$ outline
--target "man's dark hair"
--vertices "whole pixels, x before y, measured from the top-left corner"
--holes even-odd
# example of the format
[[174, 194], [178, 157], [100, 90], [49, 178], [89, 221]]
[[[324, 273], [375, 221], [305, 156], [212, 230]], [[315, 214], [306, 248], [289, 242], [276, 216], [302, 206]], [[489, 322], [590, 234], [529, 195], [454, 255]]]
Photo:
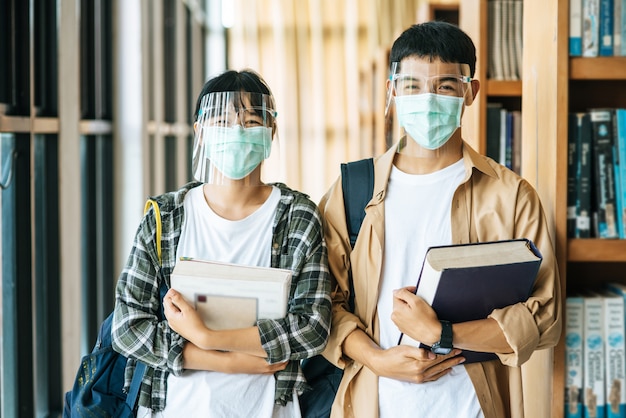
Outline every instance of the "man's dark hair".
[[470, 69], [470, 76], [474, 77], [476, 62], [476, 48], [470, 37], [457, 26], [446, 22], [438, 21], [432, 21], [413, 25], [407, 29], [395, 40], [390, 53], [390, 63], [400, 62], [405, 58], [411, 56], [432, 60], [437, 59], [447, 63], [461, 63], [468, 64]]
[[[203, 97], [209, 93], [228, 92], [238, 92], [259, 93], [267, 95], [273, 98], [270, 88], [260, 75], [251, 70], [247, 69], [241, 71], [229, 70], [207, 81], [204, 85], [197, 99], [194, 115], [194, 120], [197, 120], [198, 115]], [[251, 106], [260, 106], [263, 104], [251, 102]], [[251, 95], [250, 99], [254, 101], [255, 97]]]

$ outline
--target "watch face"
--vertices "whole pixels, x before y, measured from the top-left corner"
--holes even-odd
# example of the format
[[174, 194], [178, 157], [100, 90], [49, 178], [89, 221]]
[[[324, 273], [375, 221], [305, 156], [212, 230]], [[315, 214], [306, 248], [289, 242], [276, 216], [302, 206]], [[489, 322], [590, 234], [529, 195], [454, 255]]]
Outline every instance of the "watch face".
[[436, 343], [431, 347], [431, 351], [436, 354], [443, 355], [449, 354], [452, 350], [452, 348], [448, 348], [442, 347], [439, 346], [439, 343]]

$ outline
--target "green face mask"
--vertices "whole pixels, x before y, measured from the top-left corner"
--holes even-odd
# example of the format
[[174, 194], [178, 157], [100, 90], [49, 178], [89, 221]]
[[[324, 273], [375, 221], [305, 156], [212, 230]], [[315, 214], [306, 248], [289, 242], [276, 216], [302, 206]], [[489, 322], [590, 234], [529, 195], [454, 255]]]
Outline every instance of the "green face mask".
[[464, 97], [448, 96], [429, 93], [422, 94], [399, 96], [395, 97], [396, 108], [399, 124], [404, 128], [408, 135], [424, 148], [431, 150], [438, 149], [446, 143], [460, 125]]
[[215, 131], [207, 137], [219, 138], [219, 141], [208, 144], [205, 148], [206, 156], [219, 171], [225, 176], [232, 179], [238, 180], [243, 178], [250, 174], [264, 159], [268, 158], [271, 150], [272, 132], [272, 128], [266, 127], [257, 127], [243, 128], [239, 125], [232, 127], [209, 127], [204, 129]]

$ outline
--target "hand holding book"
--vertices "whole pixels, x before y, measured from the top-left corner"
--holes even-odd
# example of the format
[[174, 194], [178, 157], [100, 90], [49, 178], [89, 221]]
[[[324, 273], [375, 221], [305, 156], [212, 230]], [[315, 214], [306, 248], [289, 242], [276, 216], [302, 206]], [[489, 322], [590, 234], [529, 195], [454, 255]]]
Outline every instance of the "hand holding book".
[[184, 338], [200, 348], [204, 349], [208, 349], [203, 338], [208, 330], [198, 311], [194, 309], [194, 307], [188, 303], [180, 293], [173, 289], [169, 289], [164, 298], [163, 303], [164, 313], [170, 327]]

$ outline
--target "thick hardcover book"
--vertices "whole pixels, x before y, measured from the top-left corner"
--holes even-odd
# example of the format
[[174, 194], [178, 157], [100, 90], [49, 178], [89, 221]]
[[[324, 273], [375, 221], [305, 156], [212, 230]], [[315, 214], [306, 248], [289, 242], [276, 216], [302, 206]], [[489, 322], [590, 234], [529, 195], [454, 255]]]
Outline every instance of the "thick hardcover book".
[[583, 348], [584, 356], [584, 383], [585, 393], [583, 394], [584, 412], [584, 417], [605, 417], [605, 385], [604, 381], [605, 371], [604, 340], [604, 306], [602, 297], [596, 294], [594, 295], [584, 295], [584, 302], [585, 317], [584, 328], [584, 344]]
[[[421, 297], [433, 307], [439, 319], [457, 323], [487, 318], [492, 311], [527, 300], [530, 295], [542, 260], [542, 256], [531, 240], [525, 239], [516, 239], [490, 242], [431, 247], [427, 252], [416, 287], [416, 294]], [[466, 358], [466, 363], [494, 360], [498, 357], [493, 353], [476, 352], [464, 350], [461, 355]], [[402, 333], [398, 343], [427, 348], [427, 346]]]
[[565, 418], [582, 418], [583, 390], [583, 354], [584, 304], [583, 298], [579, 296], [567, 296], [566, 301], [565, 332], [565, 370], [566, 374], [565, 391]]
[[180, 293], [199, 312], [207, 327], [214, 330], [243, 328], [253, 326], [258, 319], [278, 319], [286, 316], [288, 298], [290, 290], [292, 271], [285, 269], [247, 266], [186, 258], [181, 258], [177, 263], [171, 275], [171, 286]]
[[618, 238], [616, 200], [616, 196], [614, 160], [614, 133], [612, 124], [613, 120], [613, 109], [592, 109], [590, 111], [594, 152], [595, 200], [597, 212], [598, 238]]

